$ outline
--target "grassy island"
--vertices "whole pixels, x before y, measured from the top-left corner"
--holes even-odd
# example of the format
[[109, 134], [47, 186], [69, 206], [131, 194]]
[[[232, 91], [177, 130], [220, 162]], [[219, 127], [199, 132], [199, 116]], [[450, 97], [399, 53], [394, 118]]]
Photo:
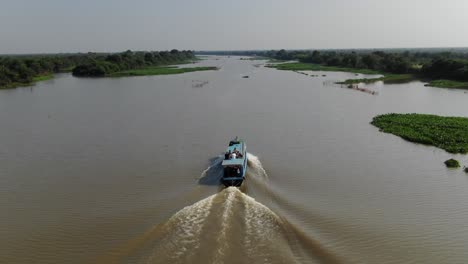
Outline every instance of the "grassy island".
[[415, 79], [414, 74], [396, 74], [386, 73], [370, 69], [352, 68], [347, 67], [327, 66], [311, 63], [292, 62], [294, 63], [287, 63], [267, 65], [267, 67], [274, 68], [280, 70], [303, 71], [325, 71], [346, 72], [366, 74], [375, 74], [384, 75], [381, 77], [372, 78], [352, 79], [348, 79], [341, 82], [337, 82], [337, 84], [347, 84], [366, 83], [370, 83], [380, 81], [391, 83], [407, 82]]
[[468, 153], [468, 118], [462, 117], [445, 117], [433, 115], [421, 114], [399, 114], [391, 113], [377, 116], [373, 118], [371, 124], [379, 128], [381, 132], [390, 133], [399, 136], [404, 139], [412, 142], [435, 146], [451, 153]]
[[342, 82], [337, 82], [337, 84], [347, 84], [366, 83], [372, 83], [378, 81], [382, 81], [386, 83], [398, 83], [407, 82], [415, 79], [414, 75], [410, 74], [385, 74], [384, 76], [376, 78], [371, 78], [353, 79], [349, 79]]
[[159, 75], [163, 75], [178, 74], [190, 72], [201, 71], [213, 70], [217, 70], [217, 67], [192, 67], [188, 68], [166, 67], [149, 67], [147, 68], [137, 69], [117, 72], [106, 75], [109, 77], [115, 77], [134, 76], [138, 76]]

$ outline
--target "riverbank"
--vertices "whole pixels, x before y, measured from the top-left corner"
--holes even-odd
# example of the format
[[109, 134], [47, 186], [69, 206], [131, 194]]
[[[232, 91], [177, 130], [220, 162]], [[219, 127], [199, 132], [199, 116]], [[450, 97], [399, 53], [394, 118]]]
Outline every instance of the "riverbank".
[[26, 83], [24, 82], [19, 82], [9, 83], [6, 85], [0, 86], [0, 90], [5, 89], [12, 89], [20, 87], [31, 86], [35, 85], [38, 82], [49, 80], [54, 78], [54, 75], [52, 74], [44, 74], [46, 75], [41, 75], [34, 77], [33, 77], [31, 81]]
[[344, 67], [326, 66], [311, 63], [291, 62], [292, 63], [269, 64], [265, 67], [274, 68], [279, 70], [302, 71], [327, 71], [348, 72], [366, 74], [382, 74], [381, 72], [373, 70], [368, 69], [348, 68]]
[[345, 67], [325, 66], [317, 64], [309, 63], [293, 62], [295, 63], [287, 63], [268, 65], [265, 67], [274, 68], [279, 70], [302, 71], [324, 71], [347, 72], [365, 74], [378, 74], [383, 76], [375, 78], [348, 79], [344, 81], [338, 82], [336, 84], [346, 84], [367, 83], [371, 83], [375, 82], [380, 81], [391, 83], [395, 83], [408, 82], [417, 78], [412, 74], [392, 74], [368, 69], [350, 68]]
[[[171, 66], [167, 67], [152, 67], [130, 70], [112, 73], [107, 75], [101, 76], [99, 77], [115, 77], [138, 76], [166, 75], [187, 73], [190, 72], [204, 71], [217, 70], [219, 69], [216, 67], [199, 67], [179, 68]], [[13, 88], [32, 86], [39, 82], [53, 79], [55, 74], [47, 74], [45, 75], [40, 75], [32, 78], [32, 81], [27, 83], [15, 82], [17, 83], [10, 83], [4, 86], [0, 86], [0, 90], [3, 89], [15, 89]]]
[[468, 82], [464, 82], [449, 80], [435, 80], [431, 81], [427, 84], [425, 86], [435, 87], [444, 88], [449, 88], [464, 89], [468, 89]]
[[373, 118], [371, 124], [379, 128], [382, 132], [394, 134], [406, 140], [411, 142], [434, 146], [445, 150], [450, 153], [468, 153], [468, 118], [462, 117], [446, 117], [434, 115], [420, 114], [399, 114], [392, 113], [377, 116]]
[[134, 51], [128, 50], [124, 52], [116, 53], [96, 53], [92, 52], [84, 53], [56, 54], [21, 55], [16, 55], [0, 56], [0, 89], [8, 89], [23, 86], [29, 86], [39, 81], [52, 79], [54, 73], [71, 72], [74, 76], [95, 77], [102, 77], [113, 74], [124, 72], [122, 75], [143, 75], [166, 74], [175, 74], [195, 70], [181, 70], [159, 71], [155, 73], [146, 72], [142, 74], [141, 70], [149, 68], [166, 67], [183, 64], [193, 63], [199, 60], [192, 51], [186, 50], [181, 51], [175, 49], [168, 51]]
[[217, 70], [217, 67], [193, 67], [187, 68], [167, 67], [149, 67], [147, 68], [137, 69], [118, 72], [112, 73], [103, 77], [115, 77], [136, 76], [140, 76], [161, 75], [181, 74], [183, 73], [200, 71]]
[[380, 74], [384, 75], [384, 78], [367, 79], [353, 81], [347, 80], [340, 83], [355, 83], [360, 81], [369, 82], [379, 81], [394, 82], [406, 82], [415, 79], [406, 74], [412, 74], [422, 81], [431, 81], [427, 86], [447, 88], [459, 88], [464, 89], [468, 88], [468, 81], [467, 77], [468, 69], [468, 58], [465, 53], [461, 51], [454, 53], [448, 50], [444, 54], [441, 50], [423, 53], [416, 50], [399, 51], [395, 50], [369, 50], [365, 51], [345, 50], [340, 51], [336, 50], [323, 51], [313, 50], [295, 50], [287, 51], [283, 49], [278, 51], [267, 51], [263, 53], [258, 53], [257, 56], [266, 56], [274, 59], [291, 60], [301, 62], [288, 65], [284, 65], [274, 68], [286, 70], [308, 70], [341, 71], [360, 73]]

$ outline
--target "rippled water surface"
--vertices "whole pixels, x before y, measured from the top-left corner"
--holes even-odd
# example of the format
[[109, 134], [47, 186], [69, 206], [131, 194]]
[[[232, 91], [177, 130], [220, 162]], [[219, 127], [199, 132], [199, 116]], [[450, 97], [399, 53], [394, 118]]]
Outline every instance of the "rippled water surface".
[[[442, 162], [452, 156], [468, 166], [467, 156], [449, 154], [433, 147], [414, 144], [381, 132], [369, 124], [374, 115], [391, 112], [411, 112], [461, 116], [468, 116], [467, 91], [424, 87], [423, 83], [391, 84], [377, 83], [363, 87], [373, 93], [339, 87], [334, 81], [364, 76], [349, 73], [309, 72], [302, 74], [263, 67], [264, 61], [247, 61], [234, 57], [211, 57], [198, 64], [221, 67], [218, 71], [197, 72], [178, 75], [99, 79], [74, 78], [66, 73], [32, 87], [0, 91], [0, 255], [4, 263], [465, 263], [468, 258], [468, 177], [462, 170], [447, 170]], [[222, 189], [217, 183], [221, 175], [220, 156], [230, 138], [235, 136], [245, 139], [248, 147], [249, 169], [243, 187]]]

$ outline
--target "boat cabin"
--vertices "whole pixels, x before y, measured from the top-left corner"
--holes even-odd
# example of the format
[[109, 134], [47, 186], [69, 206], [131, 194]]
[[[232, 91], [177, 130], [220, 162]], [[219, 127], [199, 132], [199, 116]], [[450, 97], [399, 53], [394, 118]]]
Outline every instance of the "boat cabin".
[[225, 153], [225, 156], [222, 165], [224, 169], [223, 182], [226, 186], [240, 186], [245, 176], [246, 171], [247, 167], [246, 147], [244, 142], [236, 138], [236, 139], [230, 141]]

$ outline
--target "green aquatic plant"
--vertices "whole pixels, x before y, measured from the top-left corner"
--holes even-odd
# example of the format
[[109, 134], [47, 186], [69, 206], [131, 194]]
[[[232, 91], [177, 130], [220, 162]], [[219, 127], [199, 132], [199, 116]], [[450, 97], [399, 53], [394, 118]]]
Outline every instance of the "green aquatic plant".
[[342, 82], [337, 82], [337, 84], [347, 84], [366, 83], [371, 83], [379, 81], [382, 81], [386, 83], [400, 83], [407, 82], [411, 81], [415, 79], [415, 76], [411, 74], [385, 74], [384, 76], [375, 78], [371, 78], [353, 79], [348, 79]]
[[447, 167], [450, 168], [456, 168], [460, 167], [460, 165], [458, 161], [454, 159], [451, 159], [447, 160], [444, 162]]
[[399, 136], [404, 139], [412, 142], [435, 146], [451, 153], [468, 153], [468, 118], [462, 117], [446, 117], [434, 115], [420, 114], [398, 114], [392, 113], [377, 116], [373, 118], [371, 124], [379, 128], [381, 132], [390, 133]]

